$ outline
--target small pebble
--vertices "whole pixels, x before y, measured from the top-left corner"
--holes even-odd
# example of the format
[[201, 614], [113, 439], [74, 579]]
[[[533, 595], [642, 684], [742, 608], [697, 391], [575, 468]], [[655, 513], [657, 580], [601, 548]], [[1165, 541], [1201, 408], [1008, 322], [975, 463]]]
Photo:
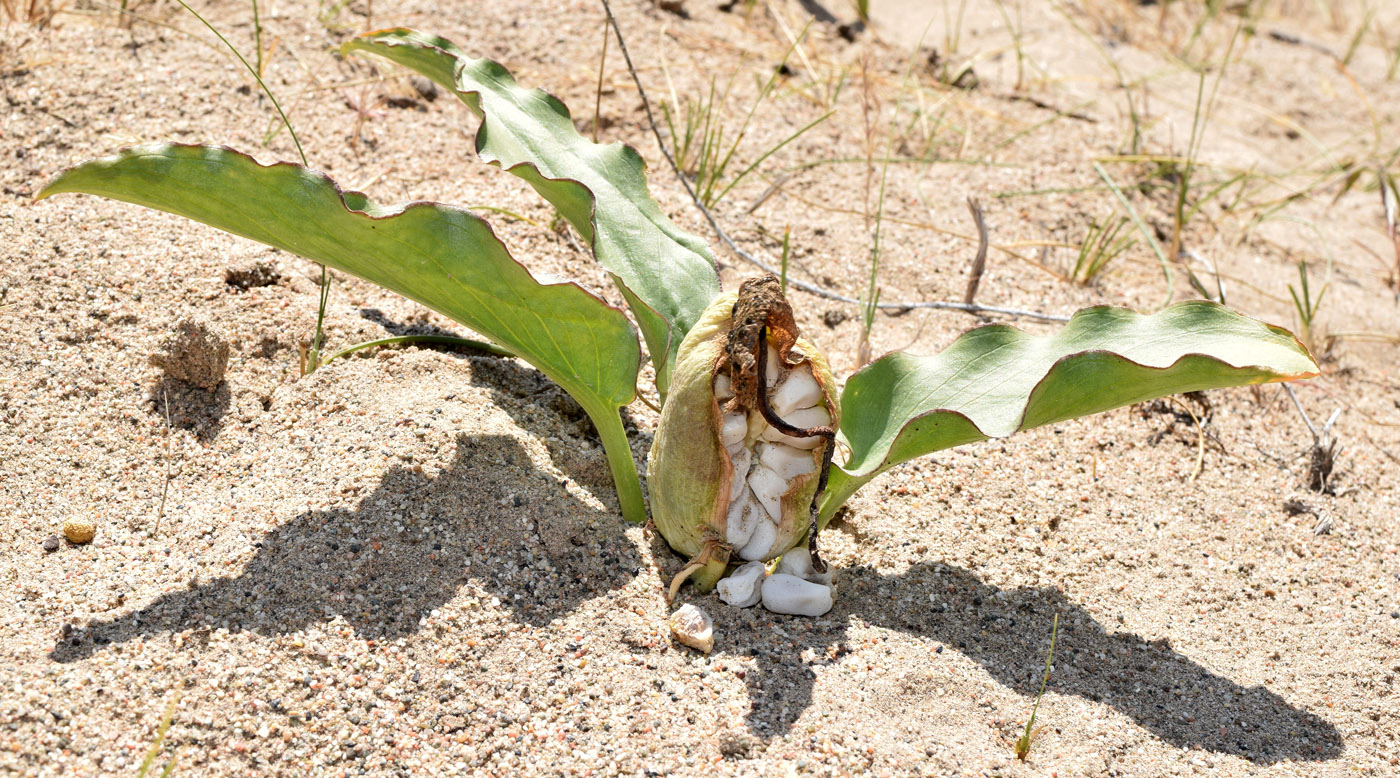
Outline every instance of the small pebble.
[[94, 538], [96, 528], [94, 522], [88, 519], [69, 519], [64, 522], [63, 533], [67, 540], [75, 545], [88, 543]]
[[830, 565], [825, 573], [818, 574], [813, 568], [810, 553], [806, 547], [798, 546], [784, 553], [775, 572], [792, 575], [803, 579], [807, 581], [828, 586], [832, 583], [835, 572]]
[[42, 541], [42, 547], [45, 552], [50, 553], [57, 551], [60, 546], [61, 541], [57, 535], [51, 534]]
[[671, 616], [668, 623], [675, 638], [683, 644], [707, 654], [713, 650], [713, 635], [711, 618], [703, 610], [692, 604], [685, 604]]

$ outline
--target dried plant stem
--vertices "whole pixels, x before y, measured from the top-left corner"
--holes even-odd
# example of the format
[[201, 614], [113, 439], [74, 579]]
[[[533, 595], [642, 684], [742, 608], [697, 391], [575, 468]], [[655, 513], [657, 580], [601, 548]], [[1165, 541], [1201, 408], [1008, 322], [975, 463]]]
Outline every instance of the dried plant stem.
[[1319, 434], [1307, 414], [1290, 385], [1283, 382], [1282, 386], [1299, 412], [1311, 434], [1315, 444], [1319, 442]]
[[152, 538], [158, 536], [167, 500], [169, 486], [172, 479], [170, 468], [170, 434], [172, 425], [168, 400], [168, 390], [163, 389], [162, 394], [164, 406], [164, 413], [167, 423], [165, 439], [164, 474], [162, 492], [156, 520], [152, 530]]
[[[601, 0], [632, 78], [638, 90], [651, 129], [662, 154], [694, 204], [716, 235], [735, 255], [769, 273], [780, 274], [780, 269], [739, 247], [718, 223], [708, 208], [702, 203], [661, 137], [648, 97], [633, 63], [623, 35], [608, 0]], [[1046, 321], [1065, 322], [1069, 320], [1068, 316], [1012, 308], [944, 301], [902, 301], [898, 302], [877, 302], [876, 309], [901, 311], [915, 309], [955, 310], [973, 314], [988, 313]], [[789, 278], [790, 286], [822, 298], [850, 304], [861, 305], [862, 301], [798, 279]]]
[[592, 140], [595, 144], [598, 140], [600, 117], [601, 93], [603, 83], [609, 35], [608, 23], [605, 19], [603, 27], [603, 35], [595, 94], [595, 108], [592, 132]]
[[973, 304], [985, 269], [989, 245], [988, 230], [985, 221], [982, 207], [976, 199], [969, 197], [967, 203], [978, 232], [978, 249], [971, 268], [964, 298], [964, 304]]
[[1192, 483], [1197, 479], [1202, 471], [1205, 446], [1204, 445], [1205, 438], [1202, 424], [1199, 418], [1188, 405], [1179, 401], [1174, 396], [1168, 399], [1183, 409], [1192, 419], [1197, 429], [1197, 456], [1194, 468], [1187, 480]]

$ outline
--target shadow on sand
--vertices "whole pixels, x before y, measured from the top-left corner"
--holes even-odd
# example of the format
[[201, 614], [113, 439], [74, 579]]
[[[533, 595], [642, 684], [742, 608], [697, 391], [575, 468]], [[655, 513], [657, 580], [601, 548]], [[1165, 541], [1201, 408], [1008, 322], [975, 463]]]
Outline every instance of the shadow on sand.
[[977, 662], [1000, 683], [1031, 699], [1038, 693], [1053, 615], [1061, 616], [1049, 690], [1104, 703], [1171, 745], [1237, 756], [1262, 765], [1287, 760], [1325, 761], [1338, 757], [1344, 746], [1334, 725], [1314, 714], [1294, 707], [1263, 686], [1246, 687], [1211, 672], [1170, 648], [1166, 641], [1148, 642], [1133, 634], [1109, 631], [1087, 611], [1050, 588], [997, 589], [965, 569], [940, 563], [922, 563], [899, 575], [882, 575], [865, 565], [842, 570], [837, 606], [808, 633], [789, 631], [798, 643], [789, 656], [773, 657], [756, 652], [759, 668], [747, 678], [752, 706], [748, 724], [761, 737], [787, 731], [811, 702], [815, 673], [793, 657], [809, 647], [821, 658], [835, 645], [839, 662], [851, 616], [875, 625], [943, 643]]
[[[574, 610], [582, 601], [628, 583], [642, 564], [634, 547], [621, 532], [607, 530], [618, 521], [573, 498], [560, 484], [546, 482], [532, 489], [536, 499], [518, 497], [520, 464], [528, 466], [527, 455], [511, 437], [458, 437], [456, 460], [435, 477], [403, 469], [392, 469], [356, 508], [304, 512], [255, 541], [257, 552], [237, 576], [204, 581], [157, 598], [142, 609], [74, 630], [51, 651], [51, 658], [64, 663], [85, 659], [105, 646], [155, 634], [205, 628], [282, 635], [341, 616], [362, 638], [390, 639], [417, 632], [420, 618], [452, 599], [469, 576], [502, 600], [517, 620], [537, 627]], [[520, 570], [525, 554], [547, 558], [559, 571], [547, 577]], [[400, 517], [401, 505], [427, 508], [426, 520]], [[595, 532], [585, 528], [590, 513], [602, 518]]]
[[[415, 633], [422, 616], [452, 599], [469, 575], [508, 606], [517, 620], [538, 627], [577, 608], [581, 602], [627, 584], [642, 561], [610, 515], [591, 531], [583, 528], [597, 511], [574, 499], [560, 484], [543, 479], [535, 500], [521, 505], [512, 499], [526, 454], [511, 437], [458, 437], [457, 458], [436, 477], [392, 469], [356, 508], [305, 512], [262, 536], [255, 555], [239, 575], [202, 582], [160, 597], [142, 609], [71, 631], [50, 653], [57, 662], [74, 662], [91, 656], [105, 645], [161, 633], [214, 627], [281, 635], [341, 616], [363, 637], [382, 639]], [[833, 646], [839, 662], [852, 618], [940, 642], [981, 664], [997, 681], [1030, 698], [1036, 691], [1053, 613], [1061, 614], [1051, 690], [1105, 703], [1171, 745], [1238, 756], [1260, 765], [1286, 760], [1328, 760], [1342, 753], [1342, 740], [1334, 726], [1261, 687], [1245, 687], [1209, 671], [1162, 643], [1108, 630], [1089, 613], [1053, 589], [996, 589], [963, 568], [928, 562], [898, 575], [883, 575], [865, 565], [843, 570], [837, 609], [816, 622], [810, 632], [792, 630], [800, 644], [779, 656], [737, 645], [732, 652], [757, 656], [759, 668], [747, 677], [752, 707], [748, 726], [761, 738], [785, 734], [812, 701], [814, 671], [796, 657], [807, 647], [823, 658]], [[550, 576], [521, 573], [521, 559], [546, 557], [560, 572]], [[428, 508], [426, 521], [404, 520], [393, 511], [404, 504]]]

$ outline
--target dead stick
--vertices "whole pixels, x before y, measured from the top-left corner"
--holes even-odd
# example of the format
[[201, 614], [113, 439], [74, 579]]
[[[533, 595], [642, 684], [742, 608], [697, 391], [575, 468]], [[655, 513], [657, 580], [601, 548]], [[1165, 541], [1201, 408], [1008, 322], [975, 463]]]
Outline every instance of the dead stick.
[[[611, 9], [609, 0], [601, 0], [632, 78], [638, 90], [652, 132], [664, 157], [696, 207], [702, 214], [718, 238], [737, 256], [771, 274], [778, 275], [780, 270], [739, 247], [720, 226], [710, 211], [700, 200], [668, 149], [661, 135], [644, 88], [632, 61], [619, 25]], [[945, 301], [908, 301], [904, 302], [878, 302], [876, 308], [890, 310], [904, 310], [922, 308], [963, 311], [971, 314], [990, 313], [1049, 321], [1064, 322], [1070, 320], [1067, 316], [1010, 308]], [[792, 286], [819, 297], [849, 304], [864, 304], [860, 300], [834, 292], [799, 279], [789, 278], [788, 283]]]
[[969, 197], [967, 203], [977, 228], [979, 241], [978, 250], [972, 266], [964, 299], [964, 303], [969, 305], [974, 304], [974, 300], [985, 269], [988, 251], [988, 232], [981, 205], [976, 199]]

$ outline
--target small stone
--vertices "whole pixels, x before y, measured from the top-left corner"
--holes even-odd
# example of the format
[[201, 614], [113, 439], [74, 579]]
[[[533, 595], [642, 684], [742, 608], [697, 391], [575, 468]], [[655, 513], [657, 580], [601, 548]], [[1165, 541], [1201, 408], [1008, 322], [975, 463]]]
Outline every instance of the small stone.
[[422, 76], [415, 75], [409, 77], [409, 83], [412, 89], [422, 98], [428, 102], [432, 102], [437, 99], [440, 93], [438, 86], [432, 81]]
[[96, 527], [94, 522], [88, 519], [77, 518], [65, 520], [63, 527], [63, 533], [69, 542], [78, 545], [90, 542], [95, 536]]
[[223, 381], [229, 355], [229, 345], [206, 322], [192, 318], [180, 321], [163, 343], [160, 351], [150, 357], [150, 363], [162, 369], [168, 377], [209, 390], [215, 389]]
[[686, 604], [673, 613], [668, 622], [674, 637], [683, 644], [707, 654], [713, 650], [712, 619], [701, 609], [692, 604]]
[[52, 534], [43, 540], [41, 546], [45, 552], [50, 553], [57, 551], [60, 546], [61, 541], [57, 535]]
[[688, 19], [689, 14], [684, 7], [684, 0], [655, 0], [655, 6], [666, 12]]

